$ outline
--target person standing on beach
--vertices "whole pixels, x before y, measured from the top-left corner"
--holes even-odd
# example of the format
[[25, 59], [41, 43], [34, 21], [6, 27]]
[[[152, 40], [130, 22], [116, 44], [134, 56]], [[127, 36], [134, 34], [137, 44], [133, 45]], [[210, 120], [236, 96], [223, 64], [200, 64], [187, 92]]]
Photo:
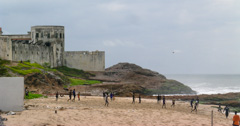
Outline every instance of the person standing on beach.
[[139, 93], [139, 103], [141, 103], [141, 97]]
[[193, 111], [192, 109], [191, 112], [196, 111], [197, 114], [197, 110], [198, 104], [199, 103], [195, 102], [194, 107]]
[[224, 112], [225, 110], [225, 115], [227, 119], [230, 111], [230, 110], [228, 106], [226, 104], [226, 106], [223, 111]]
[[74, 88], [73, 90], [73, 98], [74, 96], [73, 101], [75, 101], [76, 93]]
[[135, 93], [133, 93], [132, 97], [133, 99], [132, 104], [135, 104]]
[[57, 90], [56, 95], [56, 101], [58, 101], [58, 95], [59, 95]]
[[108, 98], [108, 93], [106, 93], [105, 96], [105, 106], [109, 107], [107, 106], [109, 105]]
[[173, 96], [172, 103], [171, 107], [175, 107], [175, 100]]
[[198, 107], [199, 102], [199, 98], [197, 97], [196, 102]]
[[222, 110], [221, 103], [220, 105], [219, 103], [218, 112], [221, 112], [222, 114]]
[[25, 95], [28, 96], [29, 96], [28, 86], [27, 88], [26, 86], [25, 91]]
[[103, 92], [103, 98], [105, 101], [105, 92]]
[[68, 102], [70, 100], [71, 102], [72, 90], [70, 90], [69, 93], [69, 97]]
[[112, 102], [113, 99], [113, 93], [111, 91], [110, 96]]
[[160, 101], [160, 97], [158, 93], [157, 100], [158, 105]]
[[78, 101], [80, 101], [80, 92], [78, 92], [77, 96], [78, 94]]
[[193, 104], [194, 100], [193, 97], [190, 102], [191, 107], [193, 108]]
[[237, 111], [235, 111], [235, 115], [233, 117], [233, 126], [239, 126], [239, 124], [240, 118], [238, 114], [237, 116]]
[[164, 105], [165, 109], [166, 107], [166, 103], [165, 99], [166, 101], [165, 96], [163, 96], [163, 102], [162, 109]]

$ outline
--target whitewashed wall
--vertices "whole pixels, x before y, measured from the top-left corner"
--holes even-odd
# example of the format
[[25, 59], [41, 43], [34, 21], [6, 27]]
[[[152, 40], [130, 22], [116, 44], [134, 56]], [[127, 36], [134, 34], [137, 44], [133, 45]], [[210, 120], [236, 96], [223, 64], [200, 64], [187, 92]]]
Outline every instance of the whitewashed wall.
[[0, 77], [0, 110], [5, 111], [21, 111], [23, 110], [24, 98], [24, 78], [22, 77]]

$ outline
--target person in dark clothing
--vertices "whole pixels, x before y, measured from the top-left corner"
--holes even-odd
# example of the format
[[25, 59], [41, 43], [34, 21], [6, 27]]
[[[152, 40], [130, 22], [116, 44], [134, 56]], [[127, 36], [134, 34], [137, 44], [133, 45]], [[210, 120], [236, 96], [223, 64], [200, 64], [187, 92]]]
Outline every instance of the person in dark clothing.
[[166, 109], [166, 101], [164, 100], [166, 100], [164, 95], [163, 97], [163, 103], [162, 108], [165, 107]]
[[106, 93], [105, 96], [105, 106], [109, 107], [107, 106], [109, 105], [108, 98], [108, 93]]
[[160, 101], [160, 97], [158, 93], [157, 100], [158, 105]]
[[73, 98], [74, 96], [73, 101], [75, 101], [76, 93], [74, 88], [73, 90]]
[[225, 110], [225, 115], [227, 119], [230, 111], [230, 110], [228, 106], [226, 104], [226, 106], [223, 111], [224, 112]]
[[139, 93], [139, 103], [141, 103], [141, 95]]
[[191, 108], [193, 108], [193, 104], [194, 100], [193, 97], [190, 102]]
[[171, 107], [175, 107], [175, 98], [173, 96], [172, 103]]
[[68, 101], [71, 101], [72, 94], [72, 90], [70, 90], [69, 93], [69, 97]]
[[113, 93], [111, 91], [110, 96], [111, 102], [113, 99]]
[[29, 96], [29, 92], [27, 86], [25, 89], [25, 95], [28, 96]]
[[197, 106], [198, 106], [200, 101], [199, 100], [198, 96], [196, 100]]
[[57, 90], [56, 95], [56, 101], [58, 101], [58, 95], [59, 95]]
[[103, 92], [103, 98], [105, 101], [105, 92]]
[[133, 93], [132, 97], [133, 99], [132, 104], [135, 104], [135, 93]]

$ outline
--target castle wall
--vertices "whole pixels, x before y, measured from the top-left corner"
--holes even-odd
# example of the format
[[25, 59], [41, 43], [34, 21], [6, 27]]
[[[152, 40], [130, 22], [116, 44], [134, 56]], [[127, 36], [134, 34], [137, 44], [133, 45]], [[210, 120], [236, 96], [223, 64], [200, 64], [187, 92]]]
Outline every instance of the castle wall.
[[84, 51], [68, 51], [64, 52], [64, 65], [68, 67], [73, 68], [80, 69], [86, 71], [104, 71], [105, 69], [105, 52], [103, 51], [96, 51], [92, 52]]
[[51, 47], [42, 45], [32, 44], [25, 44], [21, 42], [12, 42], [12, 56], [13, 56], [12, 60], [15, 61], [24, 61], [31, 60], [29, 61], [33, 63], [35, 62], [41, 64], [41, 65], [45, 63], [51, 63], [51, 56], [50, 56], [52, 51]]
[[6, 60], [12, 60], [12, 46], [11, 39], [10, 38], [6, 36], [6, 37], [1, 36], [0, 39], [0, 58]]

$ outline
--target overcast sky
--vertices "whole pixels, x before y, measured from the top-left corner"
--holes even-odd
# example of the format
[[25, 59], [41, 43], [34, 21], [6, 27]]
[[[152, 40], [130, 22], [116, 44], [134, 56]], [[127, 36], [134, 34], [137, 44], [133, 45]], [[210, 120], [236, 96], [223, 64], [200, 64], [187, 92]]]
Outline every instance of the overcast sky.
[[0, 0], [0, 25], [3, 29], [4, 34], [24, 34], [30, 31], [30, 27], [36, 25], [60, 25], [65, 26], [65, 39], [66, 51], [94, 51], [96, 50], [105, 51], [106, 63], [106, 67], [109, 67], [120, 62], [130, 62], [163, 74], [240, 74], [240, 0], [37, 0]]

